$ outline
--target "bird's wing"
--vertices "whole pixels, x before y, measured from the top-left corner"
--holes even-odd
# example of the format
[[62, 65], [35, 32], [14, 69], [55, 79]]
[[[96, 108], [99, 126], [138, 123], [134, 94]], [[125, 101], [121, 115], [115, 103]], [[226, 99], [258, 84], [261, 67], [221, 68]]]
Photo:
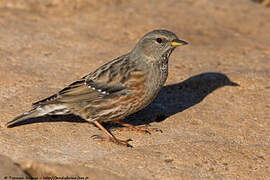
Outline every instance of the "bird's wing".
[[[91, 73], [79, 80], [74, 82], [68, 86], [57, 93], [49, 97], [37, 102], [32, 105], [35, 107], [41, 105], [61, 103], [74, 103], [82, 101], [90, 101], [95, 100], [98, 98], [103, 98], [119, 96], [128, 93], [128, 88], [124, 82], [130, 74], [134, 69], [130, 68], [130, 64], [128, 60], [128, 56], [122, 56], [102, 66], [98, 69], [92, 73]], [[126, 71], [127, 68], [130, 71]]]
[[57, 93], [49, 97], [37, 102], [33, 103], [34, 108], [35, 107], [41, 105], [60, 103], [74, 103], [82, 101], [90, 101], [94, 100], [98, 98], [103, 98], [107, 96], [109, 97], [114, 96], [121, 94], [123, 94], [127, 92], [126, 87], [122, 85], [124, 84], [118, 83], [111, 85], [109, 85], [105, 83], [97, 82], [91, 79], [82, 79], [80, 80], [75, 82], [71, 84]]

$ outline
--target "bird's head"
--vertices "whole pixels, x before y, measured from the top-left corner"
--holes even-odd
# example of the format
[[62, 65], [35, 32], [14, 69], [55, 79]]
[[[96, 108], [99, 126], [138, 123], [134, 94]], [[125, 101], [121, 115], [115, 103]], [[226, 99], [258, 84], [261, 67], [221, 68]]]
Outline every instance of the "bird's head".
[[134, 52], [143, 56], [148, 57], [146, 58], [152, 61], [153, 60], [159, 60], [163, 57], [166, 57], [166, 59], [170, 56], [171, 52], [177, 47], [188, 43], [184, 41], [179, 39], [178, 38], [175, 34], [169, 31], [165, 30], [155, 30], [153, 31], [148, 33], [140, 39], [133, 51]]

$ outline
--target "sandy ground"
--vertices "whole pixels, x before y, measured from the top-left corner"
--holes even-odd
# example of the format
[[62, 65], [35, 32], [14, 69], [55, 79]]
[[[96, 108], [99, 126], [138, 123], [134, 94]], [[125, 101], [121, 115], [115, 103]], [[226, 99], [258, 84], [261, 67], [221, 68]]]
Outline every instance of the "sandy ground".
[[[41, 178], [45, 176], [78, 176], [94, 179], [270, 179], [270, 15], [270, 10], [260, 4], [245, 0], [214, 1], [210, 0], [183, 0], [119, 1], [61, 1], [28, 1], [0, 1], [0, 65], [0, 155], [0, 165], [0, 177], [12, 178], [8, 176], [29, 176]], [[168, 29], [174, 32], [182, 39], [188, 41], [190, 45], [176, 49], [170, 59], [169, 76], [165, 86], [153, 103], [146, 108], [127, 118], [136, 125], [151, 125], [151, 127], [162, 129], [163, 133], [153, 131], [152, 135], [126, 131], [121, 131], [116, 127], [111, 127], [111, 131], [118, 137], [124, 139], [132, 138], [133, 148], [120, 147], [112, 143], [101, 143], [90, 138], [94, 134], [103, 135], [102, 131], [76, 117], [39, 118], [16, 127], [7, 129], [5, 125], [9, 120], [31, 108], [31, 103], [51, 95], [65, 86], [94, 70], [102, 64], [131, 50], [141, 36], [154, 29]], [[240, 86], [232, 86], [235, 82]]]

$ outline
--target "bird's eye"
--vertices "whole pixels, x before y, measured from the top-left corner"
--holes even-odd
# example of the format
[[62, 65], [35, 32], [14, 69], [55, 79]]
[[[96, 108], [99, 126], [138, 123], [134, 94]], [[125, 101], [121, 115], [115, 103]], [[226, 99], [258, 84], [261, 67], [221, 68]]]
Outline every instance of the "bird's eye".
[[161, 43], [162, 43], [162, 39], [161, 38], [157, 38], [156, 41], [156, 42]]

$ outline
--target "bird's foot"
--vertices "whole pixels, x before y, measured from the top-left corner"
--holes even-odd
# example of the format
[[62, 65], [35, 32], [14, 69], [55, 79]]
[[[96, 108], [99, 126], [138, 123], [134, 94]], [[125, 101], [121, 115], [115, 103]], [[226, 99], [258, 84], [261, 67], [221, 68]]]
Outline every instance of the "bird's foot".
[[148, 126], [144, 125], [145, 126], [135, 126], [131, 124], [121, 122], [117, 122], [117, 124], [119, 124], [125, 127], [118, 128], [118, 130], [123, 131], [134, 131], [146, 134], [151, 134], [151, 132], [162, 132], [160, 133], [164, 132], [160, 129], [158, 128], [152, 128]]
[[106, 138], [98, 135], [94, 135], [90, 137], [96, 140], [103, 141], [107, 141], [112, 142], [116, 144], [128, 147], [134, 147], [127, 142], [133, 141], [131, 140], [133, 139], [122, 140], [115, 138], [110, 138], [112, 137]]

